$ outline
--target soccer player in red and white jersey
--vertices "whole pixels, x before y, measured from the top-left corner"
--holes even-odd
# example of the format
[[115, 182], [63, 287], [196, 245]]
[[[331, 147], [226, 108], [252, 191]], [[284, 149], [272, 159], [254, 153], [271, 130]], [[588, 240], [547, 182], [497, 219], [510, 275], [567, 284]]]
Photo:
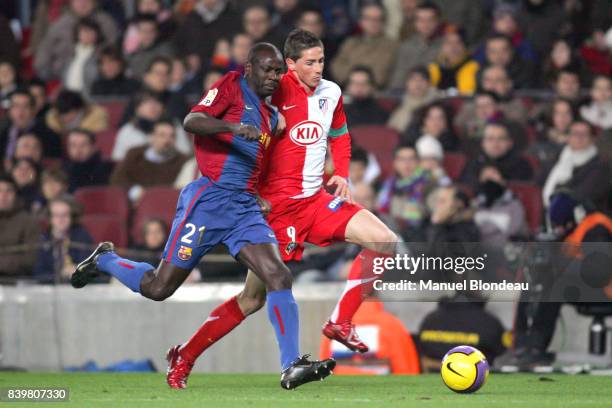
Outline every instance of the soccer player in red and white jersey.
[[[267, 168], [262, 175], [259, 190], [260, 196], [271, 203], [271, 210], [266, 220], [275, 232], [284, 261], [301, 260], [305, 241], [322, 247], [338, 241], [345, 241], [361, 245], [363, 249], [353, 263], [345, 289], [329, 320], [323, 327], [324, 335], [340, 342], [353, 351], [366, 352], [369, 348], [358, 338], [352, 323], [352, 317], [371, 290], [374, 278], [371, 265], [373, 257], [393, 254], [398, 237], [372, 213], [353, 202], [348, 185], [348, 173], [350, 157], [350, 140], [340, 87], [333, 82], [323, 79], [324, 51], [321, 41], [313, 33], [298, 29], [289, 34], [284, 47], [285, 59], [288, 69], [272, 99], [287, 123], [284, 136], [273, 141], [267, 156]], [[326, 185], [335, 189], [333, 196], [323, 189], [324, 164], [328, 145], [331, 151], [335, 172]]]
[[[339, 240], [359, 244], [364, 248], [353, 263], [345, 289], [329, 320], [324, 325], [323, 332], [327, 337], [339, 341], [353, 351], [368, 352], [368, 347], [359, 339], [352, 323], [352, 318], [366, 296], [370, 293], [375, 277], [372, 272], [371, 262], [374, 257], [392, 255], [398, 239], [395, 234], [369, 211], [353, 203], [348, 186], [348, 171], [350, 156], [350, 138], [343, 109], [341, 91], [335, 83], [322, 79], [324, 52], [322, 43], [314, 34], [303, 30], [294, 30], [287, 38], [284, 49], [288, 72], [283, 76], [272, 101], [285, 117], [286, 127], [283, 137], [274, 139], [270, 146], [259, 188], [259, 195], [272, 205], [267, 220], [277, 237], [283, 261], [300, 260], [306, 241], [323, 247]], [[209, 318], [183, 347], [190, 349], [194, 360], [206, 349], [221, 338], [214, 325], [224, 324], [224, 335], [238, 324], [225, 315], [225, 304], [213, 310]], [[249, 271], [243, 292], [234, 298], [246, 316], [262, 308], [266, 300], [266, 289], [262, 281]], [[323, 190], [323, 171], [328, 142], [331, 148], [336, 174], [326, 183], [336, 189], [333, 195]]]

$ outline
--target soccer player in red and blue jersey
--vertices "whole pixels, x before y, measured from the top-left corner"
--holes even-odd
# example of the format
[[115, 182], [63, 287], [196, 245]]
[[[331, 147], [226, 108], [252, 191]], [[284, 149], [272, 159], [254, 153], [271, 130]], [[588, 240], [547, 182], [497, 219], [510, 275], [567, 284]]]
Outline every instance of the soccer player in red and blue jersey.
[[[191, 111], [184, 121], [185, 130], [194, 134], [195, 154], [202, 177], [186, 186], [181, 192], [173, 225], [161, 262], [157, 269], [148, 264], [121, 258], [115, 253], [112, 243], [104, 242], [85, 260], [78, 265], [70, 281], [76, 289], [84, 286], [100, 273], [112, 275], [132, 290], [150, 299], [160, 301], [172, 295], [183, 282], [202, 257], [218, 244], [225, 244], [232, 256], [255, 273], [266, 284], [269, 319], [274, 327], [280, 350], [282, 371], [281, 386], [288, 390], [307, 382], [322, 379], [330, 374], [335, 365], [334, 360], [312, 361], [299, 355], [299, 318], [297, 305], [292, 294], [290, 272], [281, 259], [275, 234], [265, 221], [255, 191], [264, 154], [278, 121], [278, 113], [265, 99], [273, 94], [278, 86], [283, 67], [281, 53], [272, 44], [258, 43], [251, 49], [243, 78], [238, 72], [231, 72], [222, 77]], [[167, 381], [172, 388], [184, 388], [196, 356], [176, 345], [167, 352], [169, 365]], [[225, 317], [208, 329], [218, 338], [222, 337], [246, 317], [235, 296], [217, 311]]]

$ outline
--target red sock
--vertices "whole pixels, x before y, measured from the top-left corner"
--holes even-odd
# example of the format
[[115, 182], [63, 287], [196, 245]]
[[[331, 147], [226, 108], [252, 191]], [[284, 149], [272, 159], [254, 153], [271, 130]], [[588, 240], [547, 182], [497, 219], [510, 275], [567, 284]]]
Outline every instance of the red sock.
[[373, 288], [374, 281], [383, 275], [376, 275], [373, 271], [373, 257], [385, 257], [389, 255], [366, 249], [363, 249], [355, 259], [351, 267], [345, 289], [340, 298], [334, 310], [330, 319], [334, 323], [339, 323], [347, 321], [351, 321], [364, 299], [368, 297]]
[[180, 350], [180, 355], [186, 360], [193, 362], [209, 347], [223, 337], [243, 321], [245, 317], [238, 305], [236, 297], [233, 297], [213, 310], [205, 322], [187, 342], [183, 344]]

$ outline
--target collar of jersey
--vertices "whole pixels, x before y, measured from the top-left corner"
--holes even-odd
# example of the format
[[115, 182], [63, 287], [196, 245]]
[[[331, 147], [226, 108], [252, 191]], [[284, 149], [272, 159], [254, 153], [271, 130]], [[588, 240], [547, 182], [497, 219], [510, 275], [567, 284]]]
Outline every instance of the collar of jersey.
[[309, 86], [310, 91], [307, 91], [299, 80], [296, 73], [290, 72], [286, 75], [288, 75], [290, 79], [295, 85], [297, 87], [303, 91], [307, 96], [312, 96], [316, 90], [316, 88], [310, 88]]

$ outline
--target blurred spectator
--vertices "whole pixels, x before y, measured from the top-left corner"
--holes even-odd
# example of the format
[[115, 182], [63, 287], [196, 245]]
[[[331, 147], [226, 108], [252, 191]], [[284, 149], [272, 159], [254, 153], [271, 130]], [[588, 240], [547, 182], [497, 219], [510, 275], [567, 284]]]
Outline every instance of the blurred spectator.
[[[333, 61], [338, 50], [338, 41], [332, 39], [328, 36], [324, 20], [320, 10], [316, 8], [306, 8], [301, 14], [297, 22], [296, 27], [314, 33], [323, 42], [326, 61]], [[331, 64], [327, 62], [324, 67], [323, 78], [330, 78]]]
[[504, 116], [499, 107], [497, 101], [497, 96], [492, 92], [484, 91], [479, 93], [473, 98], [474, 111], [470, 115], [464, 114], [456, 115], [455, 124], [462, 136], [469, 139], [480, 140], [482, 139], [484, 128], [487, 123], [495, 122], [501, 120]]
[[[192, 11], [188, 14], [178, 27], [174, 40], [174, 47], [180, 57], [184, 57], [194, 54], [198, 56], [201, 62], [207, 61], [211, 58], [215, 44], [221, 38], [230, 38], [232, 34], [241, 31], [241, 22], [240, 15], [235, 11], [228, 0], [199, 0]], [[201, 39], [207, 39], [203, 42]]]
[[49, 100], [48, 102], [47, 95], [46, 84], [41, 80], [35, 78], [28, 81], [28, 90], [34, 99], [34, 103], [35, 119], [38, 123], [44, 123], [46, 115], [50, 107]]
[[[37, 221], [25, 211], [24, 212], [17, 199], [17, 187], [12, 178], [4, 176], [0, 176], [0, 247], [3, 251], [0, 255], [0, 275], [4, 276], [27, 275], [31, 275], [34, 261], [39, 234], [39, 227]], [[10, 248], [15, 246], [23, 246], [20, 248]]]
[[[538, 63], [538, 56], [535, 50], [529, 41], [525, 37], [518, 24], [517, 15], [519, 6], [507, 3], [502, 3], [495, 8], [493, 15], [492, 34], [502, 34], [510, 39], [515, 53], [522, 59], [534, 63]], [[476, 60], [481, 63], [485, 63], [485, 47], [480, 46], [475, 53]]]
[[[153, 130], [155, 123], [161, 119], [164, 112], [162, 103], [156, 95], [145, 92], [140, 95], [137, 99], [135, 115], [131, 120], [120, 128], [118, 132], [111, 156], [113, 161], [120, 161], [124, 159], [128, 151], [135, 147], [146, 145], [148, 142], [149, 136]], [[191, 145], [191, 141], [179, 123], [176, 123], [175, 127], [176, 137], [176, 147], [178, 151], [185, 154], [189, 154], [192, 150]]]
[[487, 18], [485, 14], [485, 2], [469, 0], [434, 0], [441, 10], [444, 21], [457, 27], [461, 27], [465, 32], [465, 39], [467, 44], [471, 46], [477, 44], [484, 34], [488, 25]]
[[485, 61], [483, 65], [488, 67], [493, 66], [500, 67], [506, 69], [509, 75], [513, 79], [513, 83], [516, 88], [533, 88], [537, 81], [536, 72], [535, 68], [533, 64], [516, 53], [513, 47], [511, 39], [504, 35], [500, 34], [493, 34], [486, 39], [485, 48]]
[[381, 173], [381, 169], [375, 156], [356, 145], [351, 146], [351, 154], [349, 174], [349, 181], [352, 189], [357, 183], [366, 183], [368, 184], [375, 183], [378, 179]]
[[612, 75], [612, 32], [609, 30], [607, 35], [603, 29], [594, 29], [591, 36], [580, 49], [580, 53], [582, 58], [593, 74]]
[[587, 122], [578, 120], [571, 125], [567, 144], [562, 150], [558, 160], [548, 176], [542, 192], [544, 205], [548, 206], [551, 195], [560, 188], [566, 188], [586, 202], [590, 202], [597, 210], [604, 211], [608, 209], [608, 199], [610, 188], [610, 169], [608, 165], [600, 156], [594, 142], [594, 137], [591, 126]]
[[415, 34], [416, 30], [415, 26], [416, 12], [419, 0], [382, 0], [387, 10], [388, 18], [388, 23], [385, 28], [386, 34], [391, 38], [400, 41], [405, 40]]
[[442, 40], [439, 35], [441, 20], [441, 12], [439, 7], [433, 2], [426, 0], [419, 4], [416, 11], [415, 18], [415, 25], [416, 33], [401, 43], [398, 48], [397, 57], [388, 86], [391, 89], [401, 89], [404, 85], [409, 71], [417, 65], [426, 65], [434, 61], [439, 52]]
[[16, 191], [21, 203], [26, 211], [30, 211], [34, 202], [40, 198], [40, 187], [39, 178], [41, 169], [33, 160], [22, 158], [24, 159], [15, 159], [12, 163], [9, 173], [15, 182], [17, 189]]
[[499, 170], [494, 166], [485, 166], [480, 171], [477, 195], [475, 200], [476, 208], [474, 220], [479, 230], [482, 241], [494, 247], [502, 248], [504, 244], [515, 238], [526, 238], [528, 234], [527, 222], [524, 208], [521, 202], [507, 186], [506, 181]]
[[32, 18], [31, 39], [30, 37], [29, 46], [25, 51], [25, 55], [30, 56], [35, 53], [47, 32], [50, 25], [58, 20], [62, 15], [70, 0], [59, 0], [55, 1], [49, 0], [38, 0], [36, 4]]
[[107, 184], [112, 170], [112, 163], [103, 160], [96, 147], [95, 135], [87, 130], [79, 129], [75, 129], [70, 131], [67, 137], [67, 159], [64, 164], [64, 169], [68, 175], [69, 179], [69, 191], [72, 192], [82, 187]]
[[153, 218], [145, 222], [142, 228], [141, 238], [142, 244], [136, 246], [134, 249], [141, 251], [140, 256], [138, 254], [130, 259], [139, 262], [145, 262], [151, 265], [155, 265], [159, 264], [166, 242], [168, 234], [168, 228], [166, 224], [163, 220], [157, 218]]
[[332, 73], [335, 80], [341, 83], [346, 83], [353, 68], [357, 66], [366, 66], [371, 70], [375, 81], [375, 86], [381, 88], [386, 85], [392, 68], [396, 58], [397, 43], [384, 35], [384, 26], [386, 17], [384, 7], [373, 3], [362, 7], [359, 23], [361, 34], [354, 35], [348, 38], [342, 43], [338, 52], [331, 64]]
[[192, 72], [189, 68], [189, 64], [185, 58], [174, 57], [172, 60], [172, 67], [170, 79], [169, 91], [176, 95], [185, 99], [186, 100], [193, 94], [201, 94], [202, 90], [201, 86], [202, 82], [202, 77], [200, 72]]
[[138, 47], [129, 54], [127, 54], [127, 66], [132, 77], [141, 80], [151, 63], [156, 57], [163, 56], [169, 57], [173, 53], [169, 44], [160, 40], [159, 29], [157, 19], [155, 15], [147, 14], [145, 15], [139, 15], [135, 20], [138, 37]]
[[[249, 50], [253, 44], [253, 41], [249, 35], [242, 33], [237, 33], [232, 38], [231, 44], [225, 39], [219, 40], [215, 49], [215, 53], [213, 57], [213, 63], [215, 66], [222, 67], [227, 71], [233, 70], [244, 74], [244, 65], [246, 64]], [[198, 94], [200, 91], [198, 88]]]
[[32, 210], [32, 214], [41, 215], [46, 210], [49, 202], [68, 193], [68, 176], [62, 169], [47, 169], [42, 172], [41, 179], [41, 196], [33, 203]]
[[84, 260], [90, 254], [93, 240], [87, 230], [79, 224], [80, 209], [78, 203], [70, 196], [63, 196], [49, 201], [48, 228], [42, 235], [40, 239], [40, 248], [36, 257], [36, 261], [33, 272], [34, 277], [41, 283], [67, 283], [74, 272], [77, 264]]
[[35, 134], [31, 133], [23, 133], [17, 140], [15, 151], [13, 157], [14, 160], [21, 159], [27, 159], [31, 160], [35, 163], [40, 165], [43, 157], [43, 149], [42, 144], [40, 140]]
[[3, 41], [0, 41], [0, 60], [8, 62], [14, 66], [18, 66], [21, 62], [20, 60], [19, 45], [18, 45], [13, 32], [11, 28], [9, 20], [4, 16], [0, 14], [0, 37]]
[[13, 92], [17, 90], [18, 82], [16, 69], [13, 63], [4, 60], [0, 60], [0, 109], [7, 110], [10, 106], [10, 97]]
[[66, 60], [64, 67], [62, 67], [63, 75], [63, 83], [66, 89], [84, 94], [88, 94], [92, 85], [98, 74], [98, 47], [103, 43], [103, 39], [100, 28], [95, 20], [91, 18], [83, 18], [78, 21], [75, 28], [75, 45], [70, 59]]
[[572, 47], [568, 40], [564, 39], [557, 39], [554, 43], [550, 52], [543, 62], [541, 74], [541, 79], [539, 83], [539, 87], [544, 88], [548, 88], [552, 87], [560, 71], [566, 69], [575, 70], [581, 73], [580, 74], [581, 78], [588, 78], [590, 73], [582, 61]]
[[433, 205], [431, 217], [431, 224], [427, 229], [427, 242], [435, 244], [449, 242], [476, 242], [480, 241], [480, 233], [473, 219], [473, 212], [470, 207], [469, 197], [455, 186], [450, 186], [446, 187], [440, 187], [433, 192]]
[[272, 24], [275, 30], [281, 37], [285, 37], [295, 28], [303, 10], [299, 0], [273, 0], [273, 6], [274, 12], [272, 16]]
[[418, 139], [415, 145], [421, 168], [429, 172], [433, 183], [438, 186], [446, 186], [451, 184], [451, 180], [447, 175], [443, 165], [444, 152], [441, 144], [438, 139], [430, 135], [424, 135]]
[[[163, 8], [163, 0], [138, 0], [136, 6], [136, 15], [150, 15], [154, 16], [158, 24], [157, 26], [160, 40], [163, 41], [168, 40], [173, 33], [175, 25], [171, 11]], [[140, 45], [140, 39], [137, 19], [129, 23], [124, 33], [122, 50], [125, 55], [129, 55], [138, 49]]]
[[253, 43], [262, 42], [268, 42], [282, 49], [284, 42], [284, 38], [280, 32], [273, 28], [270, 13], [266, 7], [258, 5], [249, 6], [244, 12], [243, 17], [243, 25], [244, 31], [251, 39]]
[[224, 74], [223, 70], [221, 70], [215, 67], [214, 67], [208, 71], [204, 77], [203, 82], [203, 91], [206, 92], [211, 89], [214, 84], [220, 79], [222, 78]]
[[395, 174], [385, 181], [379, 194], [378, 201], [379, 213], [390, 216], [399, 225], [405, 240], [409, 241], [418, 237], [426, 212], [425, 201], [428, 194], [433, 187], [429, 173], [419, 166], [419, 160], [415, 147], [405, 146], [399, 146], [395, 149], [393, 165]]
[[346, 86], [346, 96], [347, 102], [344, 107], [346, 115], [347, 121], [351, 126], [366, 125], [380, 125], [385, 124], [389, 115], [378, 103], [374, 97], [375, 90], [374, 85], [374, 76], [371, 70], [365, 66], [354, 66], [348, 77], [348, 82]]
[[435, 102], [419, 109], [414, 116], [412, 122], [402, 137], [402, 143], [407, 144], [414, 145], [419, 138], [425, 135], [429, 135], [439, 140], [445, 151], [455, 151], [459, 149], [460, 142], [453, 129], [450, 114], [448, 110], [442, 103]]
[[[513, 84], [506, 70], [501, 67], [492, 66], [482, 69], [480, 90], [490, 92], [496, 95], [498, 106], [506, 119], [515, 121], [519, 123], [523, 126], [527, 124], [528, 116], [527, 108], [521, 99], [513, 95]], [[455, 123], [459, 126], [475, 115], [475, 105], [471, 100], [462, 106], [455, 119]]]
[[40, 44], [37, 48], [34, 57], [34, 67], [38, 75], [45, 80], [61, 79], [66, 62], [69, 61], [74, 50], [75, 40], [74, 31], [79, 19], [89, 17], [96, 21], [99, 26], [105, 40], [110, 44], [114, 44], [120, 33], [112, 17], [97, 8], [95, 0], [70, 0], [70, 9], [62, 14], [49, 28], [47, 33], [43, 36]]
[[592, 125], [604, 130], [612, 128], [612, 78], [600, 75], [594, 78], [591, 89], [591, 103], [581, 107], [580, 112], [582, 118], [586, 120]]
[[134, 94], [140, 88], [140, 84], [137, 80], [125, 77], [125, 62], [118, 50], [115, 47], [109, 46], [101, 50], [98, 60], [98, 76], [91, 86], [91, 96], [126, 96]]
[[522, 29], [527, 41], [533, 46], [537, 54], [541, 56], [546, 54], [551, 48], [555, 40], [571, 33], [568, 16], [565, 10], [564, 4], [554, 0], [522, 0], [523, 7], [519, 9], [517, 17], [519, 25]]
[[46, 124], [50, 129], [59, 134], [64, 135], [74, 129], [83, 129], [95, 133], [105, 131], [109, 126], [109, 120], [107, 111], [98, 105], [87, 103], [79, 93], [67, 90], [63, 90], [58, 95], [53, 106], [49, 111], [46, 117]]
[[475, 159], [468, 162], [460, 178], [461, 182], [469, 185], [474, 188], [478, 186], [480, 173], [482, 168], [488, 165], [494, 165], [498, 169], [505, 180], [520, 180], [527, 181], [532, 179], [533, 175], [533, 170], [529, 162], [525, 159], [519, 156], [514, 148], [514, 143], [507, 127], [503, 122], [490, 123], [485, 126], [484, 133], [481, 143], [481, 151]]
[[[150, 92], [156, 94], [162, 102], [168, 115], [170, 115], [175, 119], [182, 122], [188, 111], [188, 107], [183, 94], [170, 91], [171, 76], [172, 70], [172, 61], [165, 57], [161, 56], [155, 58], [149, 66], [143, 78], [143, 85], [141, 90]], [[134, 115], [137, 99], [136, 95], [131, 98], [122, 117], [121, 124], [128, 122]]]
[[575, 103], [579, 102], [580, 96], [580, 77], [578, 72], [572, 69], [564, 69], [559, 71], [553, 87], [554, 92], [556, 97], [567, 98]]
[[476, 75], [480, 67], [478, 63], [470, 57], [467, 51], [465, 42], [462, 32], [451, 26], [447, 26], [445, 30], [439, 54], [434, 62], [428, 65], [432, 84], [441, 90], [445, 91], [450, 95], [454, 95], [458, 93], [464, 95], [470, 95], [475, 92], [477, 86]]
[[148, 145], [134, 148], [128, 151], [124, 160], [117, 165], [111, 177], [111, 184], [128, 188], [130, 199], [135, 202], [140, 198], [144, 187], [160, 185], [171, 186], [175, 180], [181, 168], [188, 158], [176, 150], [176, 136], [174, 122], [166, 120], [161, 120], [156, 123], [150, 136]]
[[178, 175], [173, 184], [176, 189], [182, 189], [188, 184], [202, 176], [198, 166], [197, 161], [194, 156], [192, 158], [185, 162], [182, 167]]
[[418, 66], [410, 70], [406, 80], [404, 94], [399, 105], [392, 113], [387, 125], [403, 134], [412, 120], [414, 112], [423, 106], [443, 96], [442, 92], [431, 86], [429, 74], [426, 68]]
[[60, 157], [62, 150], [61, 140], [58, 134], [57, 134], [47, 127], [44, 122], [37, 121], [35, 114], [35, 99], [25, 90], [17, 90], [10, 96], [10, 105], [5, 125], [0, 131], [0, 153], [2, 160], [10, 159], [14, 154], [18, 137], [25, 133], [34, 133], [42, 142], [45, 157]]
[[569, 130], [571, 125], [577, 117], [576, 111], [570, 100], [559, 98], [554, 100], [551, 106], [551, 111], [547, 112], [544, 118], [538, 125], [539, 131], [537, 140], [529, 146], [528, 153], [535, 155], [540, 163], [543, 170], [542, 174], [546, 176], [558, 158], [569, 137]]

